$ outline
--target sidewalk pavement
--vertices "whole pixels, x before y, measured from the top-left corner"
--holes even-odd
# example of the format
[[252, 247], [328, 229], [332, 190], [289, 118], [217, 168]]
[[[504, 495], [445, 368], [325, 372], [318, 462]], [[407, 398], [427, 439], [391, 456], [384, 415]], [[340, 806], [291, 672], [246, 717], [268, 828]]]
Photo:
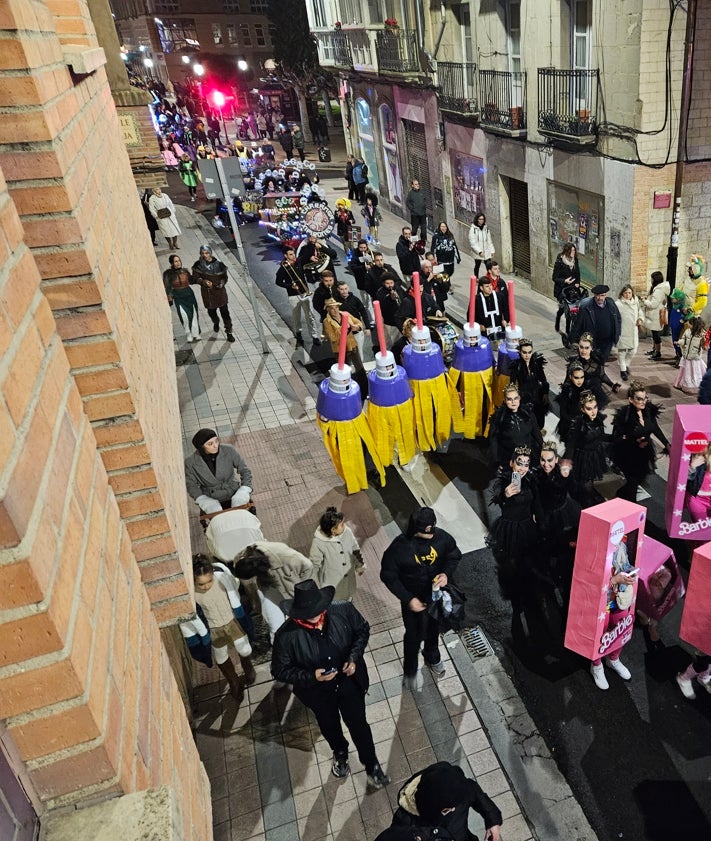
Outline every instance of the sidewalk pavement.
[[[274, 690], [266, 662], [257, 665], [258, 682], [249, 689], [239, 710], [226, 691], [219, 672], [196, 667], [196, 740], [212, 784], [215, 841], [364, 841], [371, 841], [391, 820], [401, 782], [435, 760], [448, 759], [472, 773], [504, 813], [503, 839], [514, 841], [551, 837], [592, 841], [596, 838], [525, 710], [501, 664], [494, 656], [472, 660], [457, 635], [449, 635], [442, 650], [448, 673], [436, 684], [427, 672], [418, 691], [402, 690], [402, 631], [399, 605], [379, 580], [379, 557], [399, 530], [379, 494], [371, 490], [348, 497], [328, 458], [315, 422], [316, 387], [306, 369], [307, 353], [292, 346], [291, 336], [259, 290], [255, 290], [271, 353], [262, 355], [245, 288], [246, 277], [234, 255], [225, 250], [208, 224], [189, 208], [176, 207], [181, 226], [180, 253], [188, 266], [204, 240], [215, 242], [217, 256], [227, 262], [232, 280], [227, 289], [237, 328], [234, 345], [203, 323], [203, 341], [190, 345], [174, 315], [178, 387], [186, 455], [192, 450], [190, 440], [198, 427], [213, 427], [225, 441], [235, 444], [254, 472], [254, 498], [265, 536], [307, 552], [319, 517], [328, 504], [340, 506], [360, 543], [367, 566], [353, 601], [372, 625], [366, 658], [372, 680], [367, 709], [380, 759], [392, 781], [386, 790], [366, 794], [365, 772], [352, 753], [353, 775], [340, 781], [330, 775], [330, 753], [311, 714], [288, 692]], [[190, 525], [193, 551], [205, 550], [196, 511]], [[542, 299], [532, 307], [550, 315], [551, 304]], [[157, 254], [163, 266], [169, 250], [159, 245]], [[523, 291], [522, 312], [535, 296]], [[471, 828], [483, 838], [481, 821]]]

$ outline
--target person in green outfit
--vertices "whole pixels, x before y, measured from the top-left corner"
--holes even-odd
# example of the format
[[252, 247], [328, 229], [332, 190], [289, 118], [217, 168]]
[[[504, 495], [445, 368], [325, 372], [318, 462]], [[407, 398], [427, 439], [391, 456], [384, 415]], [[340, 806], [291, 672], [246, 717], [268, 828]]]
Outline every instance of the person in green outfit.
[[183, 154], [180, 161], [179, 168], [179, 174], [182, 181], [189, 190], [191, 202], [195, 202], [197, 193], [198, 173], [195, 163], [191, 159], [188, 154]]

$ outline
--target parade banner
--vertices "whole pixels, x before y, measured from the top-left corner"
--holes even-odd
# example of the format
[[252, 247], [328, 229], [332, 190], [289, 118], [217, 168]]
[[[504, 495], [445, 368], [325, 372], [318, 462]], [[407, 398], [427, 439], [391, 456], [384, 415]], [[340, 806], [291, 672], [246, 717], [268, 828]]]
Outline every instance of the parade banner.
[[634, 571], [643, 548], [646, 511], [642, 506], [622, 499], [614, 499], [582, 511], [577, 542], [564, 646], [590, 660], [616, 653], [631, 638], [633, 629], [635, 597], [638, 583], [614, 585], [610, 581], [617, 573], [626, 572], [638, 576]]
[[643, 545], [643, 550], [639, 554], [639, 583], [636, 601], [636, 609], [652, 620], [661, 620], [684, 597], [685, 586], [672, 550], [666, 545], [646, 536]]
[[701, 405], [678, 405], [675, 411], [669, 466], [669, 472], [665, 498], [665, 524], [670, 537], [704, 542], [711, 539], [711, 406]]
[[707, 543], [694, 551], [688, 580], [687, 589], [679, 637], [704, 653], [711, 653], [711, 611], [709, 607], [711, 603], [711, 543]]

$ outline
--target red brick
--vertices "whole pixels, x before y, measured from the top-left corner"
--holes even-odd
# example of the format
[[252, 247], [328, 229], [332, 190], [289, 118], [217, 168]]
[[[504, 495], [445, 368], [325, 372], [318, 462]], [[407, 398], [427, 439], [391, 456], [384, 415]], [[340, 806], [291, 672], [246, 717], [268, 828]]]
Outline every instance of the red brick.
[[11, 452], [15, 444], [16, 428], [5, 406], [0, 402], [0, 465], [5, 466], [7, 463]]
[[129, 496], [118, 498], [118, 506], [122, 517], [126, 519], [144, 514], [152, 513], [162, 511], [164, 503], [161, 494], [158, 491], [145, 493], [135, 493]]
[[[91, 265], [83, 248], [47, 252], [35, 251], [34, 255], [36, 264], [43, 279], [49, 279], [89, 275], [92, 269]], [[69, 306], [78, 306], [81, 304], [69, 304]], [[48, 297], [49, 304], [55, 309], [51, 302]]]
[[106, 313], [102, 310], [97, 309], [84, 312], [58, 316], [56, 318], [57, 331], [63, 341], [94, 336], [104, 337], [112, 331]]
[[62, 648], [63, 642], [55, 626], [46, 613], [39, 613], [0, 625], [0, 667], [13, 663], [17, 663], [54, 652]]
[[38, 300], [36, 309], [34, 313], [35, 323], [44, 346], [47, 347], [56, 334], [56, 326], [53, 315], [45, 299], [42, 295]]
[[[80, 696], [84, 690], [82, 679], [70, 659], [65, 659], [36, 669], [26, 670], [0, 680], [0, 717], [7, 718]], [[85, 637], [81, 642], [87, 658], [90, 648], [87, 644], [89, 637]]]
[[115, 494], [120, 495], [127, 494], [136, 491], [156, 489], [157, 482], [154, 470], [151, 468], [142, 468], [140, 469], [134, 469], [112, 474], [109, 477], [109, 483]]
[[31, 323], [26, 330], [14, 355], [10, 369], [2, 385], [2, 391], [7, 407], [16, 426], [20, 425], [33, 394], [35, 386], [44, 358], [44, 348], [36, 329]]
[[188, 588], [184, 576], [181, 574], [168, 579], [164, 579], [160, 581], [147, 583], [146, 586], [146, 591], [151, 602], [158, 602], [188, 594]]
[[117, 773], [103, 745], [89, 750], [80, 752], [50, 764], [30, 770], [30, 779], [38, 796], [43, 800], [47, 800], [76, 792], [83, 788], [112, 780]]
[[26, 559], [12, 564], [3, 565], [0, 569], [0, 574], [3, 583], [0, 589], [0, 610], [7, 610], [39, 602], [44, 598], [44, 592], [36, 578], [31, 563]]
[[79, 373], [75, 374], [74, 378], [78, 388], [83, 397], [94, 395], [98, 395], [110, 392], [129, 389], [125, 374], [124, 369], [120, 367], [111, 367], [100, 370], [96, 370], [88, 373]]
[[170, 527], [165, 514], [161, 512], [126, 522], [126, 527], [129, 534], [134, 541], [170, 533]]
[[86, 367], [120, 363], [120, 359], [116, 345], [113, 339], [103, 339], [83, 339], [65, 344], [65, 350], [71, 367], [76, 370]]
[[175, 543], [171, 535], [162, 536], [134, 542], [133, 546], [133, 550], [136, 560], [140, 562], [153, 558], [158, 558], [167, 555], [172, 555], [176, 553]]
[[124, 417], [120, 419], [109, 419], [102, 422], [98, 422], [93, 425], [93, 429], [97, 444], [100, 448], [105, 447], [109, 447], [120, 444], [137, 443], [143, 443], [143, 431], [140, 422], [135, 419], [131, 419]]
[[10, 726], [9, 731], [24, 761], [29, 761], [98, 738], [101, 732], [99, 726], [87, 705], [81, 705], [49, 716], [35, 719], [18, 726]]
[[85, 411], [89, 419], [92, 421], [102, 420], [124, 415], [132, 415], [136, 409], [131, 395], [127, 390], [113, 394], [103, 395], [95, 397], [89, 397], [84, 399]]
[[58, 178], [62, 176], [64, 169], [59, 160], [57, 151], [18, 151], [7, 149], [0, 149], [0, 166], [10, 181]]

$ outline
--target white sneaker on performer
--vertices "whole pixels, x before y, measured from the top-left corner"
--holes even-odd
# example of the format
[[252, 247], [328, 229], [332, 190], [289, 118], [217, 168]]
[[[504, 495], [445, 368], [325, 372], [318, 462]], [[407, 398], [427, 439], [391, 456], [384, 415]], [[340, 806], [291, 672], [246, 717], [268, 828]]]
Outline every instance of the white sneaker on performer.
[[602, 664], [598, 665], [591, 664], [590, 671], [596, 686], [602, 690], [606, 690], [610, 688], [604, 673], [604, 668]]
[[622, 663], [620, 659], [613, 659], [609, 658], [605, 658], [605, 664], [620, 676], [623, 680], [627, 681], [631, 679], [631, 673]]
[[676, 675], [676, 680], [684, 697], [690, 700], [694, 700], [696, 697], [692, 681], [684, 676], [684, 672]]

